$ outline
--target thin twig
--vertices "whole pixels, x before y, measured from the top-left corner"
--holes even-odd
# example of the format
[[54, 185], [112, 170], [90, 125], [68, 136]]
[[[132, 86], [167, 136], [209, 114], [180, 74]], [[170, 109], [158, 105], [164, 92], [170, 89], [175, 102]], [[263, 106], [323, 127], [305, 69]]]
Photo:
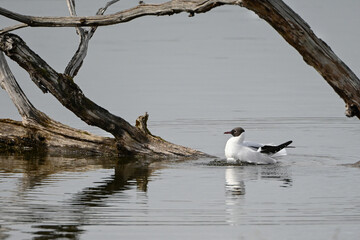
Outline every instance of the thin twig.
[[106, 11], [108, 7], [117, 2], [121, 0], [114, 0], [107, 2], [107, 3], [104, 8], [100, 8], [97, 12], [96, 15], [103, 15], [105, 11]]
[[29, 26], [30, 25], [26, 24], [22, 23], [24, 24], [19, 24], [12, 26], [4, 28], [0, 30], [0, 35], [6, 33], [19, 29], [24, 28]]
[[[108, 7], [117, 2], [121, 0], [114, 0], [107, 2], [108, 3], [104, 6], [106, 7], [101, 8], [97, 11], [96, 15], [103, 15], [107, 9]], [[93, 26], [90, 31], [88, 37], [89, 38], [91, 38], [95, 32], [97, 28], [97, 26]]]
[[69, 12], [70, 10], [70, 15], [73, 16], [77, 16], [75, 8], [75, 0], [66, 0], [68, 6]]
[[[68, 64], [64, 72], [64, 74], [66, 74], [72, 77], [75, 77], [82, 65], [85, 58], [87, 54], [89, 42], [92, 37], [97, 29], [97, 26], [92, 26], [89, 31], [84, 30], [84, 28], [80, 27], [76, 27], [78, 35], [80, 36], [80, 43], [78, 48], [76, 52]], [[76, 16], [75, 1], [76, 0], [66, 0], [70, 13], [72, 16]], [[113, 0], [106, 3], [105, 7], [99, 9], [96, 14], [99, 15], [103, 15], [107, 8], [113, 4], [119, 1], [120, 0]]]
[[[76, 10], [75, 7], [75, 0], [66, 0], [71, 17], [72, 16], [77, 16]], [[80, 39], [85, 38], [85, 36], [84, 29], [80, 27], [76, 27], [76, 31], [79, 36], [80, 34]]]

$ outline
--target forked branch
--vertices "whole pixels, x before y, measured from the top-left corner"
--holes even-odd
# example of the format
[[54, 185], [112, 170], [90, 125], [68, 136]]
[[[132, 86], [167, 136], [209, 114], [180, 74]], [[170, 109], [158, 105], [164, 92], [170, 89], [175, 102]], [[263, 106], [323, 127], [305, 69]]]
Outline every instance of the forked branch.
[[[65, 69], [64, 74], [66, 74], [70, 76], [71, 77], [75, 77], [77, 73], [81, 67], [85, 58], [87, 54], [89, 42], [95, 32], [97, 28], [97, 26], [92, 26], [88, 31], [84, 29], [81, 27], [76, 27], [76, 31], [79, 36], [80, 40], [79, 46], [77, 50]], [[75, 1], [76, 0], [67, 0], [68, 9], [69, 9], [71, 16], [76, 16]], [[119, 1], [120, 0], [115, 0], [108, 2], [105, 6], [105, 7], [99, 9], [96, 14], [99, 15], [103, 15], [109, 6]]]
[[143, 118], [139, 118], [137, 126], [133, 126], [120, 117], [114, 115], [105, 109], [99, 106], [85, 96], [79, 87], [72, 78], [66, 75], [58, 73], [28, 47], [20, 37], [12, 34], [0, 35], [0, 51], [2, 51], [9, 57], [16, 62], [29, 73], [31, 78], [37, 85], [57, 98], [60, 103], [61, 103], [81, 119], [90, 125], [96, 126], [112, 134], [116, 139], [116, 144], [119, 154], [149, 155], [153, 154], [153, 157], [166, 156], [178, 156], [187, 157], [206, 156], [205, 154], [195, 150], [170, 143], [158, 137], [152, 135], [146, 128], [147, 115]]

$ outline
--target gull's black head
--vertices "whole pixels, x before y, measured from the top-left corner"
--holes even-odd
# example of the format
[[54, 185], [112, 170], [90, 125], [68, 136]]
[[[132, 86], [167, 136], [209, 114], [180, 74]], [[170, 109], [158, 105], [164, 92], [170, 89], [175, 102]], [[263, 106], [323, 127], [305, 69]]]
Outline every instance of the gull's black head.
[[246, 131], [242, 128], [240, 127], [238, 127], [231, 130], [232, 131], [224, 132], [224, 134], [230, 134], [235, 137], [239, 136], [244, 132]]

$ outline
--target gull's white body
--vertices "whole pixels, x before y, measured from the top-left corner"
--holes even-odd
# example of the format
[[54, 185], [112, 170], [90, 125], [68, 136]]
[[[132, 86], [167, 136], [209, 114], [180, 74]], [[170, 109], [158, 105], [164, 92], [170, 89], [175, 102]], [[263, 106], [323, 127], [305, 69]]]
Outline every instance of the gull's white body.
[[271, 154], [261, 153], [261, 147], [265, 145], [257, 143], [245, 141], [244, 142], [245, 136], [244, 132], [239, 136], [234, 136], [229, 139], [226, 144], [225, 149], [225, 155], [228, 162], [234, 162], [239, 161], [257, 164], [272, 164], [277, 162], [275, 158], [286, 155], [286, 151], [287, 150], [283, 149], [278, 152]]

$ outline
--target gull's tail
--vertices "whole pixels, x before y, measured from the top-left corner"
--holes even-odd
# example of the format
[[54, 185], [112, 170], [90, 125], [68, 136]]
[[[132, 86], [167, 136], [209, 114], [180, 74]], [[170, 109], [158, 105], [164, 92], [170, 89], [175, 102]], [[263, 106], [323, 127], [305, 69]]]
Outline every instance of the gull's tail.
[[274, 154], [280, 153], [280, 151], [284, 149], [284, 153], [278, 155], [286, 155], [286, 152], [284, 148], [288, 147], [292, 142], [293, 141], [288, 141], [286, 142], [281, 144], [277, 146], [266, 145], [262, 146], [260, 152], [263, 153], [267, 154], [271, 154], [276, 155]]

